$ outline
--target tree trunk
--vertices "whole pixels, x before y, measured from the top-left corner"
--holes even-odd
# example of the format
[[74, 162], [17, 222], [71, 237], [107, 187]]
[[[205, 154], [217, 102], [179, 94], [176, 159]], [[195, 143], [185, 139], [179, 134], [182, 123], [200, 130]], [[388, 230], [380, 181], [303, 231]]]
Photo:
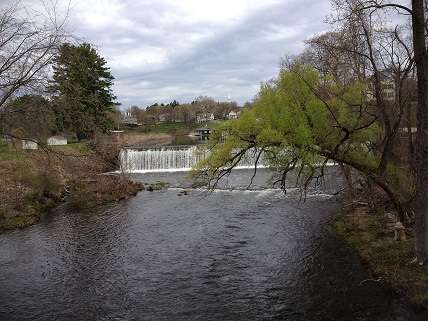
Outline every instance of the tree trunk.
[[415, 212], [415, 227], [416, 259], [421, 263], [428, 261], [428, 56], [425, 43], [425, 26], [424, 7], [423, 0], [412, 0], [412, 8], [413, 12], [412, 16], [413, 42], [415, 58], [415, 62], [417, 67], [417, 84], [418, 96], [417, 115], [418, 121], [416, 139], [416, 189]]

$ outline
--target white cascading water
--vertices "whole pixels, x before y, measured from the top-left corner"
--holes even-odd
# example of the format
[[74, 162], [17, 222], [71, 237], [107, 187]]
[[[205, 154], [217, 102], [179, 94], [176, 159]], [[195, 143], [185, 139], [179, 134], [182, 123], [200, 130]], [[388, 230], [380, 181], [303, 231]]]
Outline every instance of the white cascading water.
[[[141, 149], [135, 149], [129, 148], [123, 149], [120, 153], [121, 170], [131, 173], [160, 172], [171, 171], [187, 171], [196, 165], [199, 161], [205, 157], [208, 153], [202, 149], [195, 146], [185, 146], [181, 147], [164, 147]], [[252, 153], [247, 153], [240, 162], [238, 167], [243, 168], [247, 168], [254, 167], [256, 156]], [[263, 163], [260, 159], [259, 163], [259, 167], [263, 167]]]

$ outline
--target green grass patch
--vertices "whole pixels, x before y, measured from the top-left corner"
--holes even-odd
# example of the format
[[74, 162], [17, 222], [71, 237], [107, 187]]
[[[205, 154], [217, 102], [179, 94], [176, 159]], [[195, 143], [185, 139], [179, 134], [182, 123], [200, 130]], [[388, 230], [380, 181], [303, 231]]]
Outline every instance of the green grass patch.
[[187, 136], [175, 136], [172, 142], [171, 143], [172, 146], [187, 145], [191, 145], [195, 144], [195, 142], [191, 137]]
[[204, 124], [200, 124], [194, 123], [190, 124], [173, 122], [171, 123], [162, 123], [150, 125], [144, 125], [137, 127], [129, 127], [125, 129], [126, 132], [143, 133], [162, 133], [171, 134], [177, 136], [183, 136], [188, 134], [192, 131], [198, 128], [206, 126], [210, 128], [214, 128], [218, 126], [225, 121], [219, 120], [215, 120]]
[[6, 141], [2, 140], [0, 140], [0, 161], [3, 160], [3, 161], [12, 160], [16, 160], [22, 157], [23, 155], [24, 154], [20, 151], [15, 150], [9, 147], [8, 143]]
[[173, 122], [175, 123], [162, 123], [150, 125], [145, 125], [137, 127], [130, 127], [125, 130], [129, 132], [148, 133], [163, 133], [180, 134], [184, 135], [187, 134], [194, 129], [198, 127], [198, 124], [191, 124], [179, 123]]
[[[221, 125], [227, 121], [225, 120], [213, 120], [215, 121], [211, 121], [207, 123], [207, 127], [211, 128], [212, 129], [213, 129]], [[199, 127], [203, 127], [206, 125], [201, 125], [203, 126], [197, 126]]]
[[85, 142], [72, 142], [74, 143], [69, 143], [66, 145], [55, 146], [51, 146], [52, 149], [55, 150], [60, 151], [65, 153], [70, 151], [74, 151], [79, 153], [80, 154], [88, 154], [90, 150], [90, 149], [87, 143]]

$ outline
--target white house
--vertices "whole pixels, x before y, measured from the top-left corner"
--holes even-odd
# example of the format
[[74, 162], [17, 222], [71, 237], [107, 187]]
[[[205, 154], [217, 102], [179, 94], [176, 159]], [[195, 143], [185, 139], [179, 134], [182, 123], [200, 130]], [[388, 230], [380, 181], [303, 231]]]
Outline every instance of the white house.
[[[409, 131], [409, 129], [406, 127], [401, 127], [400, 129], [399, 127], [399, 132], [406, 133], [410, 132]], [[412, 134], [417, 132], [417, 127], [411, 127], [410, 130], [411, 132]]]
[[62, 136], [52, 136], [47, 139], [47, 144], [50, 145], [54, 146], [61, 145], [67, 145], [67, 138], [66, 138]]
[[391, 76], [389, 77], [383, 77], [385, 78], [381, 80], [381, 84], [382, 90], [384, 97], [385, 100], [391, 101], [395, 101], [396, 97], [396, 85], [394, 80]]
[[124, 125], [133, 126], [137, 126], [141, 125], [138, 121], [136, 117], [130, 116], [125, 116], [124, 118], [123, 116], [122, 122]]
[[198, 124], [203, 123], [215, 120], [214, 114], [212, 113], [203, 113], [201, 114], [197, 114], [196, 119]]
[[38, 149], [38, 145], [37, 142], [29, 140], [23, 139], [22, 142], [22, 149], [25, 150], [36, 150]]
[[240, 113], [241, 112], [237, 112], [232, 110], [232, 111], [229, 112], [227, 116], [227, 119], [237, 119], [239, 117]]
[[[396, 98], [396, 84], [393, 76], [391, 72], [389, 71], [382, 71], [379, 76], [380, 78], [380, 84], [383, 97], [384, 101], [394, 102]], [[376, 98], [375, 93], [375, 89], [373, 88], [373, 84], [370, 85], [366, 94], [369, 101], [375, 101]]]

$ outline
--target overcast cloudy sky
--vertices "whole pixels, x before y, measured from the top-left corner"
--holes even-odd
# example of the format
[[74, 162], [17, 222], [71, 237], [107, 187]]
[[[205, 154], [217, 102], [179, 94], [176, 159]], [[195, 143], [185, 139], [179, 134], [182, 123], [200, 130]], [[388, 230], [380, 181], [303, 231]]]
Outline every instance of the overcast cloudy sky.
[[[116, 79], [114, 89], [117, 96], [124, 107], [134, 104], [145, 106], [155, 102], [168, 102], [176, 98], [181, 102], [190, 101], [199, 95], [207, 95], [223, 101], [228, 97], [241, 103], [252, 99], [257, 92], [260, 82], [271, 78], [277, 73], [280, 59], [284, 54], [295, 54], [302, 50], [304, 39], [327, 28], [323, 21], [330, 8], [328, 0], [127, 0], [72, 0], [68, 28], [76, 36], [95, 45], [106, 59]], [[27, 0], [32, 4], [38, 0]]]

